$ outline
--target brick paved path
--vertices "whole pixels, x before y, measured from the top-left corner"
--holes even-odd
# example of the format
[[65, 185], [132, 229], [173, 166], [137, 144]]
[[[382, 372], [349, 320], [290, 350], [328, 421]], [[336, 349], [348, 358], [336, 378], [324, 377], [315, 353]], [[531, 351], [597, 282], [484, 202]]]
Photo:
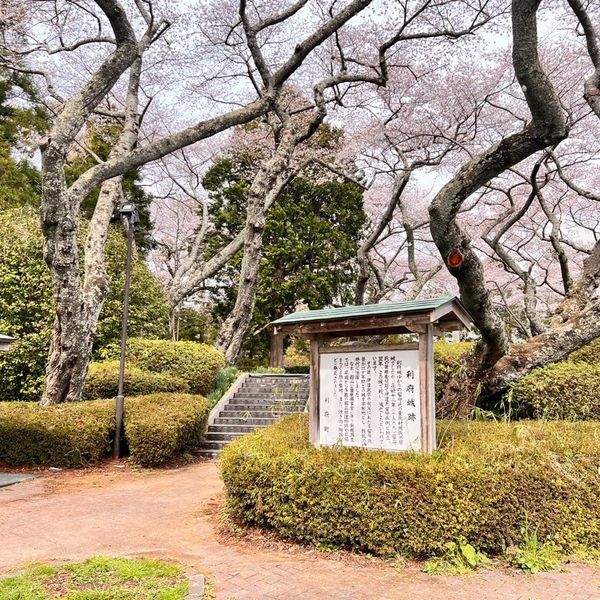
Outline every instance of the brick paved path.
[[224, 537], [215, 530], [216, 512], [222, 501], [222, 487], [215, 463], [205, 462], [178, 469], [149, 472], [134, 472], [111, 465], [100, 471], [67, 472], [0, 489], [0, 575], [27, 561], [79, 559], [95, 554], [132, 555], [153, 555], [175, 558], [205, 570], [215, 584], [217, 600], [279, 599], [436, 600], [600, 600], [600, 568], [581, 565], [569, 566], [568, 571], [528, 576], [502, 569], [466, 577], [428, 576], [415, 563], [398, 570], [380, 560], [351, 557], [344, 553], [325, 554], [296, 548], [287, 551], [284, 545], [271, 549], [264, 543], [237, 541]]

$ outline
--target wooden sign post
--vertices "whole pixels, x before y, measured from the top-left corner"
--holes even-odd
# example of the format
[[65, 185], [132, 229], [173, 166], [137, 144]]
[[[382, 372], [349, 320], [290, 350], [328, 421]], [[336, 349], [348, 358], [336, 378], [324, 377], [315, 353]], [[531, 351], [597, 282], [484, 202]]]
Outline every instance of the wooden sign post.
[[[451, 296], [437, 299], [386, 305], [376, 305], [294, 313], [274, 322], [278, 334], [290, 333], [310, 338], [310, 440], [315, 447], [338, 445], [390, 451], [420, 451], [429, 453], [436, 448], [434, 366], [433, 346], [434, 334], [470, 326], [470, 319], [460, 301]], [[348, 338], [390, 333], [412, 333], [418, 335], [418, 342], [398, 345], [327, 344], [337, 338]]]

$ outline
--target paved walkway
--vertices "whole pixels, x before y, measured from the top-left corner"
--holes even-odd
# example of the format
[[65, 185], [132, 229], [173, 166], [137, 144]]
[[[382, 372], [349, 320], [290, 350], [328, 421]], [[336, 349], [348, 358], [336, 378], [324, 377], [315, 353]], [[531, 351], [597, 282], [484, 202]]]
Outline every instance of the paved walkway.
[[600, 568], [582, 565], [569, 566], [568, 571], [528, 576], [501, 568], [468, 577], [428, 576], [414, 563], [397, 570], [384, 561], [340, 553], [325, 554], [312, 550], [271, 542], [268, 537], [250, 536], [246, 540], [228, 537], [219, 531], [218, 514], [223, 498], [222, 486], [215, 463], [205, 462], [178, 469], [137, 472], [111, 465], [101, 470], [64, 472], [0, 489], [0, 575], [27, 561], [81, 559], [94, 554], [163, 556], [177, 559], [205, 570], [215, 587], [217, 600], [279, 599], [292, 600], [324, 599], [397, 600], [600, 600]]

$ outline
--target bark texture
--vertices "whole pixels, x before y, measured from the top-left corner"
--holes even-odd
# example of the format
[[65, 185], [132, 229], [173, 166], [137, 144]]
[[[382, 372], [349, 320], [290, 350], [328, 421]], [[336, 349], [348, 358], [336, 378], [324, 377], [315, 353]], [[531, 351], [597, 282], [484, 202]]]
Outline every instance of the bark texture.
[[[558, 97], [549, 79], [543, 70], [538, 56], [537, 15], [539, 0], [512, 0], [513, 51], [513, 63], [517, 79], [522, 88], [532, 115], [532, 121], [520, 132], [506, 137], [483, 153], [466, 163], [452, 180], [442, 188], [430, 206], [430, 228], [435, 243], [450, 272], [457, 280], [462, 300], [471, 314], [484, 342], [481, 365], [482, 370], [492, 366], [508, 351], [508, 342], [503, 323], [493, 307], [489, 291], [486, 287], [482, 264], [471, 246], [471, 240], [457, 222], [457, 216], [465, 200], [482, 186], [501, 173], [537, 152], [558, 143], [567, 136], [566, 119]], [[462, 256], [462, 260], [458, 266], [450, 266], [449, 261], [450, 256]]]

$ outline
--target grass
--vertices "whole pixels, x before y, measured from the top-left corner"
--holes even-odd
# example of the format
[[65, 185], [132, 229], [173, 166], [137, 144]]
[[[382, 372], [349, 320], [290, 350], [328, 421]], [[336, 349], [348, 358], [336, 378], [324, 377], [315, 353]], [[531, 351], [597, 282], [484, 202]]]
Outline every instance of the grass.
[[5, 600], [83, 600], [184, 600], [188, 590], [188, 582], [180, 567], [155, 559], [133, 559], [93, 557], [86, 561], [58, 566], [33, 565], [22, 573], [0, 580], [0, 599]]
[[555, 546], [548, 542], [539, 542], [536, 531], [530, 531], [526, 526], [522, 530], [523, 539], [521, 543], [518, 547], [509, 549], [507, 553], [507, 558], [510, 563], [527, 573], [532, 574], [553, 570], [562, 562], [563, 558]]

